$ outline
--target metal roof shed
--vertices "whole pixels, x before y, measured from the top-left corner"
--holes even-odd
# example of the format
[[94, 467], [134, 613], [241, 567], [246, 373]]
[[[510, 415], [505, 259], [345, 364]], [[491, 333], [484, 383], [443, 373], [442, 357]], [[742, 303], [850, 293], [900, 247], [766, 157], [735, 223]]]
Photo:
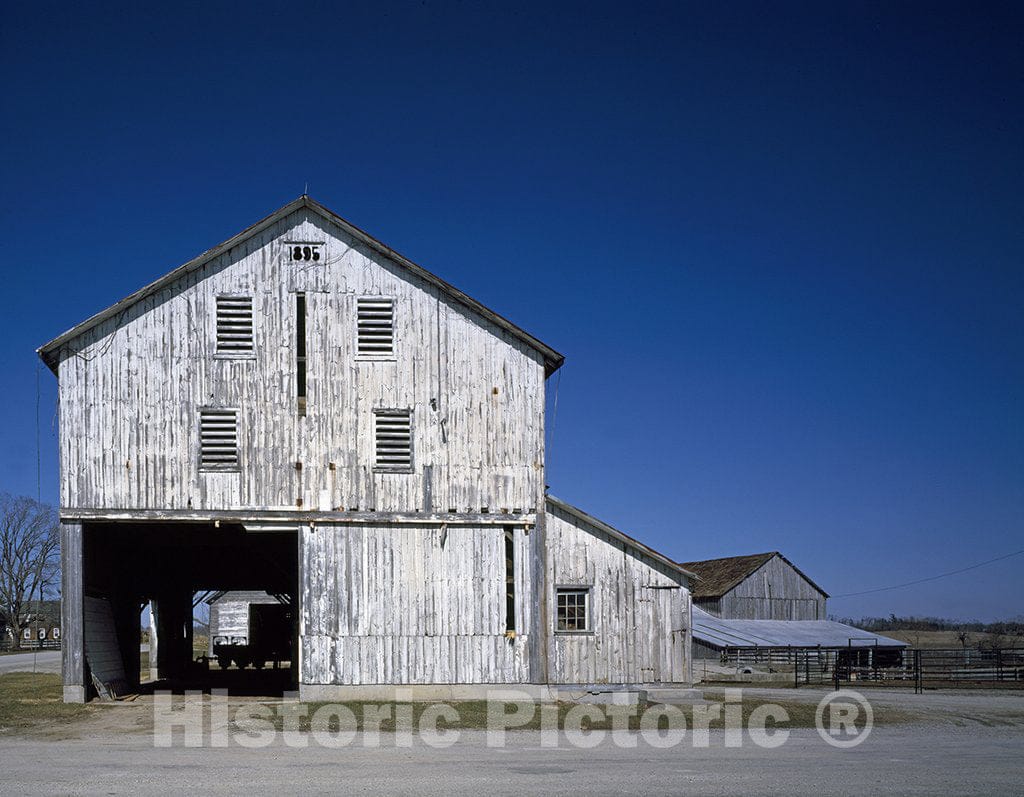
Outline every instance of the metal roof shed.
[[727, 648], [819, 648], [876, 647], [906, 648], [907, 643], [859, 629], [842, 623], [825, 620], [740, 620], [717, 618], [694, 605], [692, 609], [693, 640], [708, 647], [720, 650]]

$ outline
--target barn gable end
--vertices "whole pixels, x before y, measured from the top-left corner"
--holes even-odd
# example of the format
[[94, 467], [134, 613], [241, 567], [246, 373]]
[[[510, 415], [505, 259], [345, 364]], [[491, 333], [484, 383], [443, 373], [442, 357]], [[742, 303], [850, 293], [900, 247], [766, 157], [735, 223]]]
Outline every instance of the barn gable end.
[[[210, 641], [213, 664], [244, 680], [247, 668], [288, 661], [287, 677], [307, 700], [386, 694], [393, 685], [458, 688], [491, 684], [679, 683], [689, 681], [689, 574], [669, 558], [545, 493], [545, 382], [563, 358], [531, 335], [305, 196], [41, 347], [39, 354], [59, 377], [59, 396], [65, 698], [83, 700], [98, 669], [95, 640], [116, 638], [126, 680], [139, 681], [140, 606], [150, 605], [150, 675], [184, 688], [200, 673], [192, 657], [192, 613], [197, 592], [269, 592], [280, 605], [237, 601], [235, 626]], [[86, 598], [106, 601], [101, 622], [84, 623]], [[229, 613], [227, 602], [215, 611], [218, 624]]]
[[697, 574], [693, 595], [694, 604], [716, 617], [752, 620], [821, 620], [826, 619], [826, 602], [828, 595], [778, 551], [759, 554], [683, 563], [684, 567]]

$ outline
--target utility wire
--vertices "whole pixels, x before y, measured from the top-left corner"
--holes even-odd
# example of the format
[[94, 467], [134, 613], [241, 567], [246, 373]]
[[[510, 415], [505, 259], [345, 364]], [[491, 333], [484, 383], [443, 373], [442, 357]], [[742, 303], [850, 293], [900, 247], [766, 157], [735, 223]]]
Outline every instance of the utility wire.
[[545, 469], [549, 465], [554, 444], [555, 431], [557, 423], [558, 407], [558, 402], [562, 372], [564, 369], [564, 365], [558, 370], [553, 406], [552, 421], [549, 429], [545, 455]]
[[41, 365], [38, 359], [36, 365], [36, 402], [35, 413], [37, 460], [37, 502], [41, 502], [41, 453], [40, 430], [40, 405], [41, 401], [40, 372]]
[[833, 598], [841, 598], [858, 596], [897, 589], [937, 580], [962, 573], [982, 567], [989, 564], [1011, 558], [1019, 555], [1024, 554], [1024, 549], [978, 563], [973, 565], [937, 575], [895, 585], [883, 587], [857, 592], [831, 596]]

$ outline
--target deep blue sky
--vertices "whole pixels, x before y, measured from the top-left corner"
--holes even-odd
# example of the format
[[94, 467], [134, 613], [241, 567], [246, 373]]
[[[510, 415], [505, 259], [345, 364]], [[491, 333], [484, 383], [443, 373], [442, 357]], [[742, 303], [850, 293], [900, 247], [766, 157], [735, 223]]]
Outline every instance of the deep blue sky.
[[[184, 5], [155, 14], [135, 5], [7, 3], [0, 19], [2, 126], [0, 490], [36, 494], [36, 346], [300, 195], [307, 181], [311, 195], [567, 354], [558, 385], [557, 420], [549, 410], [551, 491], [682, 560], [780, 549], [834, 595], [909, 581], [1024, 548], [1024, 17], [1020, 4], [771, 4], [579, 5], [428, 4]], [[948, 580], [829, 604], [836, 615], [912, 613], [984, 619], [1024, 614], [1023, 555]], [[41, 381], [42, 498], [57, 501], [53, 377], [43, 370]]]

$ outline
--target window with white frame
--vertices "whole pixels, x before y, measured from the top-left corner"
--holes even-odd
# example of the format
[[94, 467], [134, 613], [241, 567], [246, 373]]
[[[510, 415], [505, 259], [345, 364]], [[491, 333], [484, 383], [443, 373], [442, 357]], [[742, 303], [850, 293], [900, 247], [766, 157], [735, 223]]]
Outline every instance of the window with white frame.
[[556, 589], [556, 631], [563, 633], [588, 632], [592, 630], [590, 619], [590, 589], [586, 587], [567, 587]]

